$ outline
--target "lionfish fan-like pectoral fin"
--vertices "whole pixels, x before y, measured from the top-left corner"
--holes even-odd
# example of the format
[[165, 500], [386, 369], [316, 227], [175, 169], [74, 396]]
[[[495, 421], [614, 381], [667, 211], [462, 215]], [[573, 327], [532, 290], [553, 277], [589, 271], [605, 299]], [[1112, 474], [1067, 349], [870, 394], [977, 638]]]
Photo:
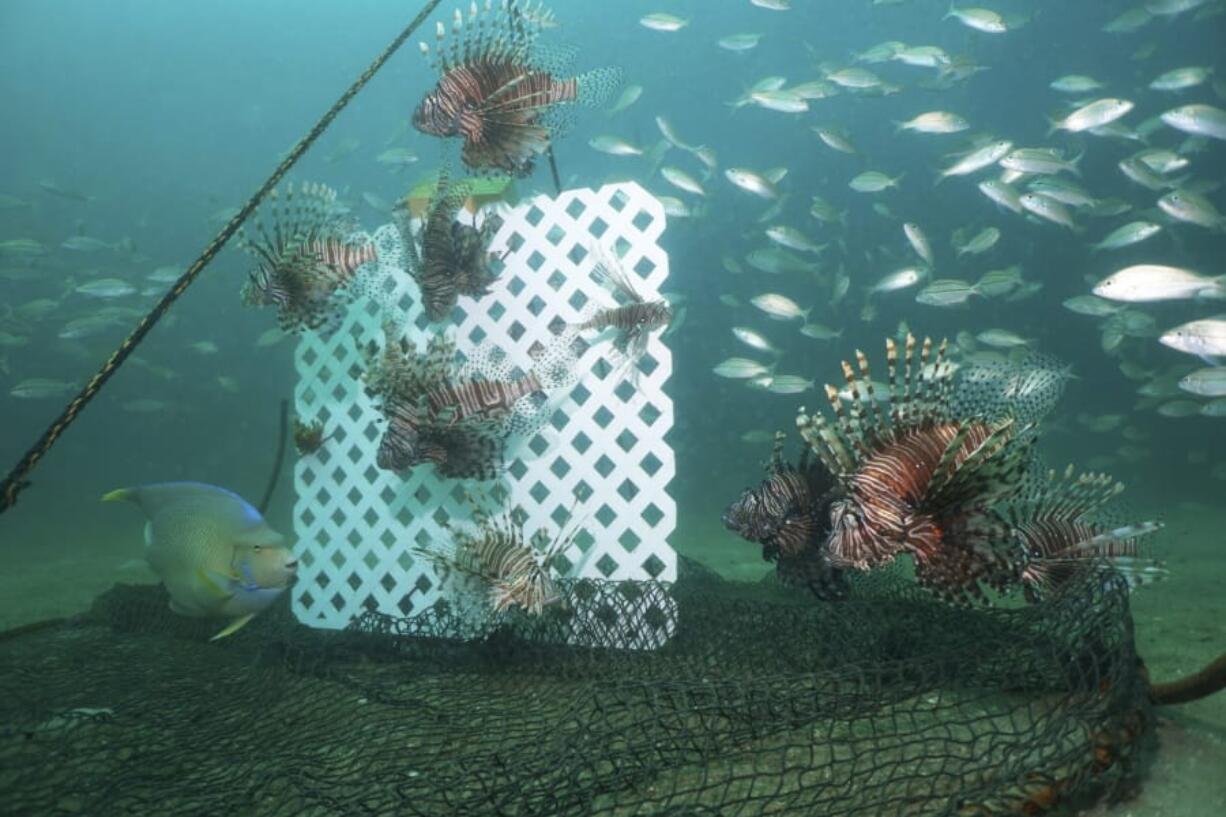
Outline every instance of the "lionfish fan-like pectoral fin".
[[774, 536], [774, 540], [783, 554], [790, 555], [797, 555], [809, 547], [822, 527], [820, 520], [811, 512], [790, 515], [779, 528]]
[[514, 125], [502, 124], [490, 129], [481, 141], [465, 141], [462, 151], [462, 159], [467, 167], [477, 172], [501, 171], [517, 177], [524, 177], [531, 173], [536, 156], [545, 152], [550, 144], [550, 135], [548, 130], [538, 125], [524, 123]]
[[953, 542], [946, 541], [926, 558], [917, 558], [915, 566], [916, 579], [921, 586], [950, 603], [964, 605], [976, 602], [988, 603], [980, 582], [986, 567], [972, 550], [957, 545]]
[[637, 393], [640, 387], [642, 373], [637, 363], [646, 352], [649, 334], [636, 327], [627, 330], [619, 331], [615, 336], [609, 362], [612, 376], [617, 379], [626, 378]]
[[830, 535], [826, 546], [833, 566], [865, 570], [889, 564], [906, 549], [907, 544], [904, 539], [887, 537], [861, 516], [861, 512], [855, 501], [850, 499], [842, 499], [832, 503], [830, 507]]
[[502, 472], [505, 443], [504, 438], [496, 433], [460, 425], [443, 432], [436, 432], [429, 437], [442, 454], [441, 461], [436, 461], [436, 467], [441, 475], [448, 478], [473, 479], [484, 481], [495, 479]]
[[621, 263], [616, 257], [598, 246], [593, 251], [597, 260], [592, 271], [592, 279], [610, 291], [622, 302], [641, 303], [645, 302], [644, 297], [636, 289], [633, 282]]
[[592, 107], [603, 105], [612, 94], [623, 84], [624, 75], [621, 69], [615, 66], [590, 70], [574, 78], [577, 88], [576, 101], [585, 106]]
[[572, 386], [579, 380], [578, 366], [579, 357], [576, 347], [576, 335], [572, 332], [565, 332], [550, 338], [534, 355], [534, 361], [530, 374], [535, 377], [541, 389], [548, 392]]

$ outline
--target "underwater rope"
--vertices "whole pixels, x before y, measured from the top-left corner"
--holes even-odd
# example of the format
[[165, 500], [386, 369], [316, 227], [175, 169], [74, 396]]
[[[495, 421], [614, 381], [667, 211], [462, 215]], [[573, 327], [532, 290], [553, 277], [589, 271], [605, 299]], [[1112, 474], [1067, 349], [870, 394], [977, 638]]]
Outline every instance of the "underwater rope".
[[266, 488], [258, 506], [259, 513], [265, 516], [278, 483], [280, 474], [282, 470], [288, 433], [288, 419], [289, 403], [288, 399], [282, 399], [280, 403], [278, 440], [273, 467]]
[[20, 492], [29, 486], [28, 474], [46, 454], [88, 403], [124, 362], [173, 304], [187, 289], [285, 175], [335, 119], [346, 106], [437, 7], [442, 0], [426, 0], [422, 9], [408, 25], [375, 59], [284, 158], [271, 175], [206, 247], [198, 258], [179, 278], [170, 289], [137, 325], [57, 418], [0, 483], [0, 514], [14, 505]]
[[1149, 699], [1156, 705], [1166, 705], [1187, 703], [1209, 696], [1226, 688], [1226, 654], [1223, 654], [1196, 673], [1173, 681], [1161, 683], [1150, 683]]

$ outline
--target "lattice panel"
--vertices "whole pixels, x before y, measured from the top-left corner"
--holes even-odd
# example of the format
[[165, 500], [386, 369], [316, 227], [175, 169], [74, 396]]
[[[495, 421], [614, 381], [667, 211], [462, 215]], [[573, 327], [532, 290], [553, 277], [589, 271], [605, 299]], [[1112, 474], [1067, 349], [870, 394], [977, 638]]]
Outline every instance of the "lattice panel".
[[[472, 517], [467, 494], [487, 496], [496, 483], [439, 479], [428, 464], [401, 475], [378, 469], [375, 457], [384, 424], [376, 403], [362, 391], [363, 345], [382, 342], [382, 325], [389, 313], [406, 326], [406, 338], [422, 347], [436, 331], [454, 331], [461, 353], [492, 342], [524, 372], [532, 366], [533, 348], [550, 342], [563, 324], [576, 324], [615, 300], [592, 276], [597, 245], [606, 257], [617, 253], [642, 295], [655, 298], [668, 273], [668, 257], [657, 242], [666, 225], [662, 204], [635, 183], [568, 191], [555, 199], [542, 196], [501, 211], [504, 222], [490, 246], [494, 252], [507, 251], [502, 272], [489, 295], [479, 300], [461, 297], [450, 324], [427, 324], [414, 280], [398, 269], [385, 273], [383, 306], [365, 298], [352, 308], [338, 332], [327, 338], [306, 334], [297, 347], [296, 411], [304, 421], [320, 421], [331, 438], [318, 453], [300, 458], [296, 466], [295, 526], [301, 559], [293, 606], [300, 621], [315, 626], [341, 628], [368, 608], [396, 616], [414, 615], [444, 596], [459, 598], [464, 590], [441, 581], [430, 564], [411, 555], [410, 547], [447, 539], [447, 522]], [[666, 489], [675, 472], [674, 454], [664, 438], [673, 423], [673, 407], [663, 388], [671, 372], [671, 354], [659, 337], [652, 338], [632, 386], [630, 368], [621, 366], [609, 340], [585, 331], [586, 348], [578, 363], [579, 383], [552, 395], [550, 419], [536, 434], [510, 442], [502, 484], [512, 503], [523, 511], [526, 536], [541, 528], [552, 536], [574, 517], [582, 532], [559, 561], [567, 578], [675, 581], [677, 557], [666, 541], [675, 526], [675, 504]], [[651, 647], [664, 640], [658, 632], [626, 621], [619, 646]], [[385, 260], [401, 252], [397, 231], [385, 224], [372, 236]], [[576, 610], [578, 616], [597, 615], [597, 610]]]

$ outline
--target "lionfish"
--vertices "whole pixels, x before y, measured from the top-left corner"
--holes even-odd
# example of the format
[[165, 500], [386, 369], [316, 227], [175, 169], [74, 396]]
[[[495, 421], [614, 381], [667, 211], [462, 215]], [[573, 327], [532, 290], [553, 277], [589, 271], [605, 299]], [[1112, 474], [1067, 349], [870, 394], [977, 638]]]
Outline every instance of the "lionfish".
[[396, 221], [406, 252], [408, 270], [419, 286], [424, 307], [430, 322], [440, 321], [449, 315], [461, 294], [476, 298], [486, 295], [498, 274], [490, 268], [498, 255], [489, 252], [488, 247], [502, 220], [497, 215], [488, 215], [480, 227], [461, 223], [456, 217], [470, 192], [469, 187], [463, 183], [452, 185], [445, 174], [440, 174], [436, 191], [431, 198], [418, 235], [414, 237], [407, 209], [398, 209]]
[[1106, 521], [1104, 507], [1123, 491], [1123, 485], [1106, 474], [1075, 474], [1070, 465], [1061, 476], [1052, 471], [1040, 484], [1031, 487], [999, 510], [1000, 517], [1010, 526], [1021, 556], [1019, 578], [1028, 599], [1034, 601], [1059, 590], [1074, 578], [1107, 564], [1120, 571], [1133, 586], [1159, 577], [1165, 572], [1153, 564], [1145, 564], [1138, 559], [1138, 539], [1160, 529], [1161, 523], [1151, 521], [1115, 526]]
[[[594, 264], [593, 278], [611, 290], [618, 301], [616, 306], [599, 308], [593, 315], [569, 327], [573, 330], [615, 330], [614, 347], [623, 360], [623, 365], [631, 367], [644, 355], [652, 332], [668, 328], [673, 320], [673, 310], [665, 300], [649, 300], [636, 289], [630, 277], [618, 261], [603, 257]], [[631, 368], [632, 376], [637, 379], [638, 368]]]
[[845, 407], [835, 386], [825, 386], [836, 420], [832, 424], [820, 415], [801, 412], [797, 421], [801, 434], [837, 481], [841, 496], [832, 503], [828, 554], [836, 566], [866, 569], [887, 564], [906, 551], [914, 557], [918, 582], [935, 593], [954, 600], [983, 596], [981, 583], [1001, 589], [1013, 581], [1017, 569], [1006, 526], [992, 514], [992, 506], [1019, 491], [1027, 472], [1034, 439], [1031, 425], [1020, 426], [1013, 418], [995, 419], [979, 416], [958, 416], [951, 411], [953, 371], [945, 361], [947, 344], [942, 342], [931, 366], [933, 341], [925, 339], [917, 362], [915, 337], [906, 335], [901, 386], [897, 343], [887, 339], [888, 391], [883, 405], [878, 402], [865, 354], [856, 352], [857, 368], [841, 363], [851, 406]]
[[820, 598], [838, 598], [846, 593], [841, 570], [832, 565], [826, 553], [826, 541], [829, 534], [829, 507], [834, 498], [834, 478], [817, 462], [811, 461], [809, 448], [803, 449], [796, 466], [786, 462], [782, 454], [785, 434], [777, 433], [770, 458], [766, 465], [767, 478], [757, 486], [746, 490], [729, 506], [722, 518], [724, 526], [747, 540], [763, 545], [763, 559], [776, 562], [776, 572], [783, 582], [808, 587]]
[[[412, 125], [421, 132], [440, 137], [462, 137], [462, 162], [473, 170], [502, 171], [521, 178], [531, 174], [536, 156], [545, 152], [564, 122], [557, 109], [568, 103], [600, 104], [621, 79], [616, 69], [601, 69], [566, 79], [558, 77], [556, 67], [536, 42], [542, 30], [553, 20], [549, 12], [510, 0], [496, 4], [487, 0], [481, 8], [473, 1], [466, 20], [460, 9], [455, 12], [449, 45], [444, 24], [437, 23], [437, 46], [433, 67], [440, 74], [437, 86], [425, 96], [412, 115]], [[423, 54], [430, 56], [430, 46], [420, 43]]]
[[272, 191], [272, 225], [270, 229], [257, 221], [255, 237], [240, 232], [240, 246], [258, 260], [242, 290], [242, 299], [247, 305], [276, 307], [281, 328], [288, 332], [329, 327], [338, 320], [345, 305], [360, 293], [360, 276], [378, 261], [376, 247], [368, 239], [355, 237], [354, 230], [337, 214], [336, 191], [324, 185], [303, 183], [296, 192], [292, 185], [287, 185], [283, 196]]
[[382, 399], [382, 409], [388, 423], [377, 454], [377, 465], [388, 470], [400, 471], [431, 461], [443, 477], [489, 479], [496, 477], [504, 460], [506, 441], [512, 435], [529, 433], [545, 422], [549, 392], [573, 382], [576, 359], [569, 339], [562, 339], [540, 352], [531, 371], [518, 376], [501, 351], [491, 346], [478, 347], [461, 367], [455, 364], [455, 341], [440, 335], [431, 338], [424, 355], [404, 339], [396, 341], [394, 329], [385, 326], [385, 343], [382, 356], [371, 360], [366, 373], [367, 392]]
[[488, 588], [488, 601], [492, 614], [497, 615], [517, 606], [532, 616], [540, 615], [545, 607], [560, 601], [560, 594], [551, 576], [551, 563], [571, 545], [578, 531], [562, 532], [551, 539], [542, 529], [526, 541], [521, 524], [508, 512], [499, 517], [492, 517], [480, 510], [474, 513], [475, 533], [451, 528], [453, 543], [445, 550], [417, 547], [413, 551], [444, 570], [453, 571]]

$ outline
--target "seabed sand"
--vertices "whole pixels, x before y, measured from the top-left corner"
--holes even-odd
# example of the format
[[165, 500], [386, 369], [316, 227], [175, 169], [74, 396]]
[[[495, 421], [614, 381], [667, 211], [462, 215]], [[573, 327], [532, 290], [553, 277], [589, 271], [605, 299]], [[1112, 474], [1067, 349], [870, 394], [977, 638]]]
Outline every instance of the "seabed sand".
[[[1187, 505], [1172, 510], [1165, 520], [1168, 526], [1157, 546], [1171, 574], [1167, 581], [1140, 590], [1132, 597], [1138, 647], [1154, 680], [1174, 679], [1199, 669], [1226, 649], [1226, 510]], [[1058, 814], [1083, 814], [1087, 817], [1217, 817], [1226, 813], [1226, 692], [1205, 700], [1159, 711], [1157, 753], [1149, 759], [1141, 790], [1133, 800], [1079, 812], [1063, 811]], [[49, 557], [45, 548], [9, 549], [7, 570], [0, 574], [0, 628], [6, 629], [41, 620], [72, 615], [86, 610], [97, 595], [117, 582], [155, 582], [157, 577], [140, 561], [139, 541], [95, 543], [90, 548], [63, 546], [61, 552]], [[721, 528], [717, 513], [694, 514], [692, 510], [681, 517], [681, 526], [674, 540], [679, 551], [716, 569], [731, 580], [757, 582], [772, 568], [760, 559], [760, 551]]]

